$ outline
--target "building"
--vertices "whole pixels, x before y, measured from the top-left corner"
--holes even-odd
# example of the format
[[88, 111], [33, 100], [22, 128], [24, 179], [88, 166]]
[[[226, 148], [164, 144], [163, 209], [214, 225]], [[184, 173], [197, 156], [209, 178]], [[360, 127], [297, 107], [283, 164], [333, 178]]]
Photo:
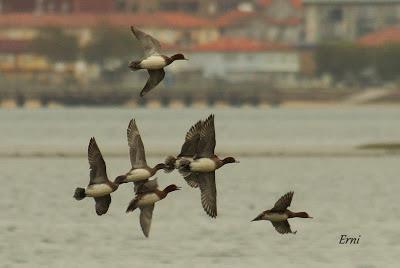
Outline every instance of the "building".
[[353, 41], [365, 34], [390, 25], [400, 25], [400, 0], [303, 0], [304, 16], [304, 41], [308, 44], [315, 44], [322, 41], [339, 40]]
[[241, 37], [221, 37], [221, 38], [211, 42], [192, 46], [183, 53], [190, 59], [191, 64], [171, 66], [171, 71], [179, 73], [199, 73], [202, 77], [226, 79], [231, 82], [238, 81], [269, 82], [276, 84], [283, 81], [288, 83], [295, 80], [300, 68], [299, 56], [297, 50], [293, 47], [286, 44], [271, 42], [267, 42]]
[[389, 26], [374, 32], [369, 33], [363, 36], [362, 36], [357, 40], [358, 44], [366, 46], [375, 47], [381, 46], [387, 44], [394, 44], [392, 43], [400, 44], [400, 26]]
[[33, 13], [37, 14], [50, 13], [75, 13], [88, 12], [92, 13], [96, 12], [109, 12], [114, 10], [115, 0], [49, 0], [0, 0], [0, 13]]

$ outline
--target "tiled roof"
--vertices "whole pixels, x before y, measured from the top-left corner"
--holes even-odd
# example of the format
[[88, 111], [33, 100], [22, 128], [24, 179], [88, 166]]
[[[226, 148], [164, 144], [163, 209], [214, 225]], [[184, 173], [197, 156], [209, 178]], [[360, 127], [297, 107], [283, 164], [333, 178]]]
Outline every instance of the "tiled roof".
[[361, 37], [358, 39], [358, 43], [363, 45], [370, 46], [378, 46], [382, 45], [386, 43], [400, 43], [400, 26], [391, 26], [365, 35]]
[[215, 24], [220, 27], [230, 25], [242, 19], [247, 18], [253, 16], [257, 15], [256, 14], [255, 12], [248, 12], [237, 10], [231, 10], [220, 16], [215, 20]]
[[18, 26], [23, 27], [29, 26], [38, 27], [49, 26], [72, 27], [89, 27], [94, 26], [100, 22], [107, 23], [116, 26], [126, 27], [130, 25], [143, 26], [149, 26], [185, 28], [207, 27], [213, 25], [209, 20], [188, 14], [177, 12], [155, 12], [153, 13], [121, 13], [99, 14], [88, 13], [72, 14], [68, 14], [64, 15], [56, 14], [34, 15], [30, 13], [20, 13], [0, 14], [0, 27], [5, 27], [9, 26], [18, 27]]
[[14, 40], [4, 39], [0, 39], [0, 53], [16, 53], [23, 52], [27, 50], [30, 43], [29, 41], [23, 40]]
[[[291, 5], [296, 8], [302, 8], [302, 0], [290, 0]], [[267, 6], [274, 0], [258, 0], [257, 3], [263, 6]]]
[[196, 45], [191, 48], [192, 51], [202, 51], [235, 52], [252, 52], [272, 50], [285, 50], [290, 49], [290, 46], [286, 44], [270, 42], [260, 41], [243, 37], [221, 37], [221, 38], [211, 42], [203, 44]]

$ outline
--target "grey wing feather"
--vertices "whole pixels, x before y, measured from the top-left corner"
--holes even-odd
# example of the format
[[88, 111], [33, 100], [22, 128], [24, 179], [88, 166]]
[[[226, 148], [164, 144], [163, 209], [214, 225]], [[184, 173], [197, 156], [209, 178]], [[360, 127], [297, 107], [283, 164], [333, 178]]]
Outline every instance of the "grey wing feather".
[[274, 227], [276, 230], [277, 231], [282, 234], [291, 233], [295, 234], [298, 231], [292, 232], [289, 222], [287, 220], [285, 221], [275, 222], [271, 222]]
[[143, 233], [147, 238], [149, 235], [152, 219], [153, 212], [154, 208], [154, 204], [153, 204], [151, 205], [150, 205], [143, 207], [140, 208], [141, 211], [140, 216], [140, 223]]
[[155, 87], [163, 80], [165, 76], [165, 72], [164, 69], [159, 69], [153, 70], [149, 69], [148, 72], [150, 76], [149, 77], [144, 87], [140, 93], [141, 98], [142, 97], [148, 92]]
[[200, 137], [200, 133], [202, 126], [203, 123], [200, 119], [196, 124], [192, 126], [186, 134], [185, 141], [181, 148], [181, 151], [178, 157], [193, 157], [196, 153], [197, 148]]
[[105, 214], [108, 210], [109, 206], [111, 202], [111, 196], [109, 195], [105, 195], [107, 196], [97, 197], [94, 198], [95, 200], [96, 205], [95, 206], [97, 215], [100, 215], [98, 216]]
[[201, 193], [201, 201], [204, 211], [211, 217], [216, 217], [217, 215], [217, 202], [216, 197], [217, 195], [215, 179], [215, 172], [209, 172], [207, 173], [199, 173], [198, 178], [198, 182]]
[[198, 180], [197, 176], [198, 178], [198, 173], [192, 172], [193, 173], [189, 173], [186, 177], [185, 175], [184, 178], [188, 185], [193, 188], [198, 188], [199, 186]]
[[161, 47], [160, 42], [150, 35], [143, 32], [131, 26], [131, 30], [134, 35], [138, 40], [143, 48], [145, 57], [148, 57], [152, 55], [159, 54]]
[[216, 144], [215, 136], [214, 115], [212, 114], [206, 119], [202, 125], [202, 127], [200, 133], [200, 139], [199, 139], [197, 151], [196, 158], [209, 157], [213, 156], [214, 155], [214, 151]]
[[276, 202], [274, 206], [271, 210], [271, 212], [283, 212], [290, 206], [294, 192], [290, 191], [292, 192], [289, 192], [284, 195]]
[[106, 165], [101, 153], [94, 138], [91, 138], [89, 143], [88, 150], [88, 159], [90, 167], [90, 181], [89, 185], [96, 184], [100, 184], [105, 182], [109, 180], [108, 179], [106, 169]]
[[129, 124], [128, 128], [127, 129], [127, 138], [129, 147], [130, 159], [132, 167], [133, 168], [140, 168], [147, 167], [145, 152], [144, 146], [138, 129], [136, 123], [134, 119], [132, 119]]
[[152, 192], [156, 189], [158, 189], [158, 183], [157, 178], [152, 179], [154, 180], [145, 180], [133, 183], [135, 184], [135, 185], [134, 189], [137, 195], [138, 194], [142, 194], [150, 192]]

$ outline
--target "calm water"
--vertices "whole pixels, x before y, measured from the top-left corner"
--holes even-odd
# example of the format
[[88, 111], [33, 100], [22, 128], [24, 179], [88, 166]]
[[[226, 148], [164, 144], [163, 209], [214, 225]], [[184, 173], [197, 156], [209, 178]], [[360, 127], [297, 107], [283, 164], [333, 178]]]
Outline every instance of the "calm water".
[[[147, 158], [150, 164], [163, 160], [162, 153], [177, 151], [190, 124], [209, 114], [210, 110], [171, 110], [83, 109], [0, 111], [0, 147], [1, 157], [0, 188], [0, 267], [165, 267], [207, 266], [216, 267], [256, 267], [278, 265], [284, 267], [397, 267], [400, 247], [398, 192], [399, 186], [399, 156], [363, 157], [245, 157], [256, 150], [307, 148], [326, 148], [347, 147], [370, 142], [400, 141], [400, 108], [280, 109], [230, 109], [212, 110], [216, 115], [217, 151], [237, 152], [240, 156], [241, 164], [227, 166], [217, 172], [218, 203], [219, 215], [217, 219], [209, 219], [202, 210], [198, 190], [190, 189], [177, 174], [158, 173], [160, 186], [175, 183], [184, 187], [156, 205], [149, 239], [145, 239], [141, 232], [137, 213], [126, 215], [124, 211], [133, 194], [131, 185], [125, 185], [116, 192], [108, 214], [101, 217], [95, 215], [93, 201], [88, 199], [78, 202], [72, 199], [73, 189], [77, 186], [84, 186], [88, 180], [88, 166], [86, 157], [4, 157], [8, 152], [70, 152], [85, 155], [89, 137], [95, 136], [104, 154], [109, 176], [113, 178], [129, 168], [129, 158], [107, 156], [107, 152], [126, 152], [125, 130], [130, 117], [136, 117], [147, 150], [154, 153]], [[260, 211], [270, 208], [280, 196], [290, 190], [295, 190], [291, 210], [307, 210], [314, 219], [292, 219], [291, 224], [293, 230], [299, 230], [296, 235], [279, 235], [268, 222], [249, 223]], [[340, 234], [361, 236], [360, 245], [338, 245]]]

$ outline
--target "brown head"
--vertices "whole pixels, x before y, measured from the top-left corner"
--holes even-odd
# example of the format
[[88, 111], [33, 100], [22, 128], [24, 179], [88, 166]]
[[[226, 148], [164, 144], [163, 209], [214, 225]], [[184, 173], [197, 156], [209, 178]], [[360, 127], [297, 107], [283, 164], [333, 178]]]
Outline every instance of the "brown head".
[[308, 213], [304, 212], [293, 212], [293, 216], [292, 214], [291, 218], [297, 217], [300, 218], [313, 218], [309, 216]]
[[179, 187], [174, 184], [170, 184], [172, 185], [169, 185], [162, 191], [167, 194], [174, 191], [180, 190], [180, 187]]
[[231, 163], [241, 163], [238, 161], [233, 157], [227, 157], [222, 160], [223, 165]]
[[172, 62], [176, 60], [187, 60], [183, 54], [179, 53], [180, 54], [176, 54], [170, 57], [171, 61]]

